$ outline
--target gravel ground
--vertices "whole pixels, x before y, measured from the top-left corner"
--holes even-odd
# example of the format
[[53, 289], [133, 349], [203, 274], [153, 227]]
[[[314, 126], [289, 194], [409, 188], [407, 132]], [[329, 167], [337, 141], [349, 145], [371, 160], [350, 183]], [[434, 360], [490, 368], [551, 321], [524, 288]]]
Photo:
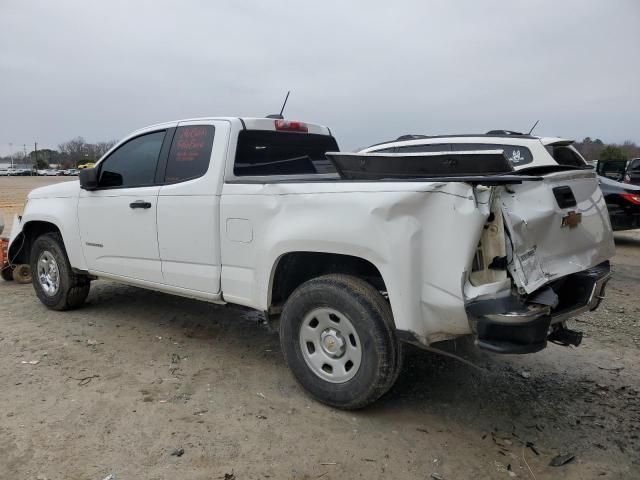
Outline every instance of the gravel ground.
[[[479, 366], [479, 370], [457, 360], [411, 349], [407, 352], [404, 371], [395, 387], [374, 406], [359, 412], [341, 412], [314, 402], [301, 391], [283, 363], [276, 335], [263, 325], [260, 314], [231, 307], [223, 307], [102, 281], [94, 282], [85, 308], [67, 313], [49, 311], [37, 301], [31, 286], [0, 282], [0, 479], [103, 479], [112, 472], [118, 479], [307, 479], [390, 478], [414, 479], [519, 478], [543, 479], [640, 478], [640, 334], [638, 314], [640, 293], [640, 232], [618, 234], [613, 276], [602, 308], [573, 321], [573, 327], [585, 332], [584, 344], [577, 349], [554, 346], [529, 356], [497, 356], [479, 352], [466, 342], [457, 342], [456, 352]], [[551, 460], [562, 453], [574, 456], [572, 461], [560, 467], [548, 466]]]

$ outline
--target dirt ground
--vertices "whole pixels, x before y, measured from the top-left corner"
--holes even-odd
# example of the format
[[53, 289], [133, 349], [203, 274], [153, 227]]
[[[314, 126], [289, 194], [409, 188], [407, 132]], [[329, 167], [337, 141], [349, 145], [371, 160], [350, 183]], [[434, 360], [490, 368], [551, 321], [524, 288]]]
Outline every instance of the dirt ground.
[[[584, 344], [577, 349], [550, 345], [546, 350], [529, 356], [500, 356], [481, 353], [463, 341], [456, 345], [457, 353], [474, 362], [480, 370], [454, 359], [409, 348], [403, 372], [394, 388], [372, 407], [354, 413], [331, 409], [309, 399], [294, 381], [283, 362], [276, 335], [265, 326], [259, 314], [237, 308], [223, 307], [102, 281], [94, 282], [85, 308], [67, 313], [49, 311], [37, 301], [31, 286], [0, 281], [0, 479], [76, 479], [101, 480], [111, 473], [118, 479], [347, 479], [354, 478], [427, 479], [516, 478], [545, 479], [640, 478], [640, 232], [616, 234], [617, 252], [605, 302], [599, 310], [572, 321], [573, 327], [585, 332]], [[6, 221], [8, 204], [23, 205], [6, 187], [17, 178], [0, 179], [0, 196]], [[574, 455], [573, 461], [557, 468], [548, 465], [553, 458], [562, 454]]]

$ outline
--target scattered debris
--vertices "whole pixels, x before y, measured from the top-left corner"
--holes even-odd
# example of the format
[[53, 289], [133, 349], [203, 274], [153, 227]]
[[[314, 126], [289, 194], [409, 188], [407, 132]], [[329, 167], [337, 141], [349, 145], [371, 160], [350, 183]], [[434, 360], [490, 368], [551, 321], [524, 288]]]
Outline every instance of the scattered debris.
[[40, 361], [39, 360], [35, 360], [27, 361], [24, 360], [20, 362], [23, 364], [36, 365], [40, 363]]
[[106, 476], [103, 480], [116, 480], [116, 478], [115, 474], [111, 473], [110, 474]]
[[527, 371], [523, 371], [520, 373], [523, 378], [528, 379], [531, 377], [531, 373]]
[[431, 476], [432, 479], [435, 480], [443, 480], [443, 476], [438, 473], [432, 473]]
[[367, 458], [361, 458], [362, 461], [369, 462], [376, 462], [376, 460], [375, 459]]
[[609, 371], [614, 371], [618, 372], [624, 369], [625, 367], [621, 365], [617, 366], [608, 367], [597, 365], [598, 368], [602, 370]]
[[[523, 448], [522, 451], [522, 458], [533, 480], [537, 480], [536, 477], [527, 461], [525, 455], [525, 448]], [[532, 442], [528, 442], [526, 443], [530, 443]]]
[[266, 416], [262, 415], [256, 415], [257, 420], [258, 419], [265, 420], [268, 418]]
[[417, 431], [420, 432], [428, 434], [430, 432], [425, 428], [416, 428]]
[[259, 392], [258, 392], [255, 394], [261, 397], [261, 398], [266, 399], [265, 395], [263, 393]]
[[79, 378], [73, 377], [67, 377], [70, 379], [77, 380], [79, 386], [84, 386], [91, 382], [92, 378], [98, 378], [101, 376], [96, 374], [95, 375], [91, 375], [86, 377]]
[[87, 345], [90, 346], [94, 346], [98, 345], [99, 342], [93, 339], [88, 339], [87, 341]]
[[337, 465], [337, 463], [335, 462], [322, 462], [319, 464], [325, 466], [330, 465]]
[[526, 443], [526, 447], [528, 448], [537, 456], [539, 455], [539, 451], [536, 448], [533, 442], [527, 441]]
[[224, 477], [220, 477], [223, 478], [225, 480], [235, 480], [236, 477], [233, 471], [233, 469], [231, 473], [226, 473], [225, 472]]
[[170, 455], [172, 456], [181, 457], [185, 452], [183, 448], [179, 448], [174, 450], [173, 450]]
[[549, 464], [551, 466], [557, 467], [562, 466], [569, 463], [574, 460], [575, 456], [576, 455], [570, 454], [562, 454], [553, 458]]

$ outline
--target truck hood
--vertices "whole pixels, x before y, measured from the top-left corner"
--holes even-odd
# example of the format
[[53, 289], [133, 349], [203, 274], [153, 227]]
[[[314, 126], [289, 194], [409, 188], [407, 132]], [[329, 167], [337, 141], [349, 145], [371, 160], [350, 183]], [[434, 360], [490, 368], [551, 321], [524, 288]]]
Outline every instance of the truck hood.
[[79, 188], [79, 181], [74, 181], [64, 182], [34, 189], [27, 196], [28, 199], [43, 198], [69, 198], [78, 196]]

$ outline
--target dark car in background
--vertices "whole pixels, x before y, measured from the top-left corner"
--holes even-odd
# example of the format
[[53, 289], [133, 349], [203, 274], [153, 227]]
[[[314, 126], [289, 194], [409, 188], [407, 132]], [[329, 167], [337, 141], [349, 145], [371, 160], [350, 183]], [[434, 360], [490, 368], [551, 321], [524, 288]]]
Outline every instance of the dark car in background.
[[635, 229], [640, 228], [640, 186], [632, 185], [615, 181], [603, 176], [599, 176], [600, 187], [604, 195], [610, 218], [613, 231]]
[[602, 176], [613, 180], [622, 182], [627, 184], [640, 185], [640, 158], [636, 158], [631, 160], [621, 160], [599, 161], [597, 167], [597, 173]]
[[[596, 168], [598, 174], [600, 188], [604, 195], [613, 231], [627, 230], [640, 228], [640, 187], [631, 183], [640, 183], [640, 158], [629, 161], [599, 161]], [[549, 152], [559, 164], [582, 168], [589, 168], [589, 164], [572, 144], [572, 140], [557, 138], [540, 138]], [[624, 183], [616, 180], [626, 180]]]

